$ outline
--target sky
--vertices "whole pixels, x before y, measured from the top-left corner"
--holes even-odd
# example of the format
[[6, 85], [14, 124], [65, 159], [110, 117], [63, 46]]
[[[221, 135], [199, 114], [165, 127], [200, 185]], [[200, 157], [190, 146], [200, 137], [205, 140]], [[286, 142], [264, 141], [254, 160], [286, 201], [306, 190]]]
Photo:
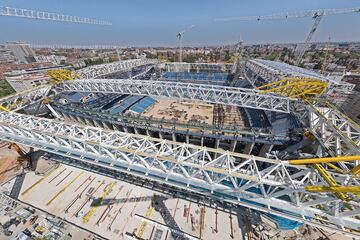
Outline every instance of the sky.
[[[284, 12], [319, 9], [360, 7], [360, 0], [0, 0], [0, 6], [5, 6], [38, 10], [92, 18], [112, 22], [112, 26], [88, 25], [0, 16], [0, 44], [9, 41], [24, 41], [34, 44], [95, 45], [99, 44], [125, 46], [159, 46], [174, 47], [178, 45], [176, 33], [192, 25], [196, 26], [184, 35], [183, 44], [187, 46], [222, 45], [233, 44], [242, 38], [246, 44], [267, 43], [279, 43], [300, 42], [304, 40], [313, 22], [311, 18], [266, 21], [247, 21], [217, 22], [213, 19], [220, 18], [241, 16], [262, 15]], [[327, 16], [322, 20], [317, 31], [314, 36], [313, 41], [326, 41], [330, 37], [332, 41], [360, 41], [360, 12], [351, 14]]]

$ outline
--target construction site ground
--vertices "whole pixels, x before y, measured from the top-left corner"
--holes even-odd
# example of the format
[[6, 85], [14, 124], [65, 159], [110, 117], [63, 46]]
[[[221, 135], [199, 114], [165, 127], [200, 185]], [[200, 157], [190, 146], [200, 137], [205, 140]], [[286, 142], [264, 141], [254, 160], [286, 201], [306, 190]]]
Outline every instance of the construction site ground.
[[[171, 234], [168, 228], [172, 228], [190, 238], [197, 239], [201, 234], [203, 239], [233, 239], [231, 235], [238, 236], [240, 240], [243, 233], [241, 229], [244, 225], [236, 215], [232, 214], [231, 218], [229, 212], [224, 212], [220, 209], [211, 208], [193, 203], [189, 201], [169, 196], [125, 182], [115, 180], [101, 175], [88, 172], [70, 166], [62, 165], [41, 182], [37, 182], [45, 176], [36, 175], [32, 172], [27, 174], [20, 194], [19, 199], [82, 227], [110, 239], [121, 239], [128, 235], [134, 234], [145, 239], [152, 239], [155, 233], [162, 236], [159, 240], [166, 239]], [[82, 191], [83, 195], [65, 213], [65, 210], [69, 205]], [[97, 222], [109, 205], [112, 209], [103, 215], [103, 221]], [[94, 194], [90, 197], [88, 189], [94, 189]], [[85, 206], [76, 214], [80, 206], [86, 202]], [[204, 221], [204, 229], [200, 231], [201, 222]], [[106, 197], [105, 190], [112, 188]], [[147, 223], [143, 222], [142, 217], [149, 219]], [[189, 214], [184, 213], [184, 209], [189, 209]], [[202, 208], [206, 209], [202, 214]], [[26, 192], [28, 188], [32, 189]]]
[[4, 183], [5, 182], [15, 175], [20, 172], [20, 168], [18, 167], [17, 160], [18, 155], [12, 150], [8, 148], [8, 144], [3, 142], [0, 142], [0, 184]]
[[142, 114], [149, 117], [151, 116], [158, 119], [174, 120], [178, 121], [182, 123], [186, 123], [190, 121], [199, 123], [203, 123], [212, 124], [213, 120], [213, 105], [209, 104], [205, 104], [194, 101], [184, 101], [164, 99], [157, 99], [157, 102], [146, 111]]

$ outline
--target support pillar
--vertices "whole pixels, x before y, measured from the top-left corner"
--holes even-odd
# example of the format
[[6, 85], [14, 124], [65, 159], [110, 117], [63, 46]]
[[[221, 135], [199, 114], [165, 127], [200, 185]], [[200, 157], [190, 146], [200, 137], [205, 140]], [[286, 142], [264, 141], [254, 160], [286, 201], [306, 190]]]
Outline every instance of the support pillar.
[[164, 139], [164, 133], [163, 132], [159, 132], [159, 137], [160, 139]]
[[124, 132], [129, 133], [130, 133], [129, 129], [127, 128], [129, 127], [123, 126]]
[[46, 104], [46, 107], [51, 111], [52, 115], [54, 115], [55, 118], [60, 119], [61, 117], [61, 115], [54, 110], [50, 104]]
[[152, 134], [150, 130], [148, 129], [146, 129], [146, 132], [147, 136], [152, 137]]
[[255, 144], [256, 143], [250, 143], [246, 144], [246, 145], [243, 151], [244, 154], [251, 154], [252, 151]]
[[134, 127], [134, 130], [135, 134], [140, 135], [142, 134], [140, 133], [138, 128]]
[[231, 140], [230, 145], [230, 151], [233, 152], [234, 152], [237, 144], [237, 140]]
[[220, 144], [220, 138], [216, 138], [215, 140], [215, 144], [214, 148], [216, 149], [219, 148]]
[[272, 149], [274, 145], [270, 144], [264, 144], [260, 150], [259, 156], [262, 157], [266, 157], [266, 153], [269, 153]]

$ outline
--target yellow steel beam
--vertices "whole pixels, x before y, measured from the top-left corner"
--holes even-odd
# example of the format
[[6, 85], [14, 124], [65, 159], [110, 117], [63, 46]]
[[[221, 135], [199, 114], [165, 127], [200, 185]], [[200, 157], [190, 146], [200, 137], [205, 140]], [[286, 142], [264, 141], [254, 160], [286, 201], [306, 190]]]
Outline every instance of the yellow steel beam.
[[89, 211], [83, 218], [83, 222], [85, 223], [89, 222], [89, 221], [93, 215], [94, 215], [97, 210], [98, 206], [101, 205], [101, 204], [105, 198], [109, 195], [116, 183], [115, 181], [113, 182], [112, 182], [106, 186], [102, 194], [102, 195], [99, 200], [99, 203], [97, 204], [89, 210]]
[[306, 185], [305, 190], [312, 192], [333, 192], [350, 193], [360, 193], [360, 186], [307, 186]]
[[[337, 187], [338, 185], [334, 178], [330, 175], [322, 165], [317, 163], [318, 164], [313, 164], [313, 165], [318, 172], [324, 180], [328, 183], [330, 187]], [[350, 197], [344, 193], [340, 192], [335, 192], [335, 195], [340, 199], [347, 202], [348, 201], [350, 201]]]
[[346, 161], [344, 162], [356, 161], [360, 160], [360, 156], [341, 156], [337, 157], [333, 157], [321, 158], [301, 159], [291, 160], [287, 161], [291, 164], [296, 165], [303, 165], [310, 164], [323, 163], [342, 162]]
[[48, 174], [37, 181], [32, 185], [25, 190], [25, 191], [21, 193], [22, 196], [28, 193], [29, 192], [39, 184], [49, 177], [52, 174], [61, 166], [59, 165], [57, 166], [50, 172]]
[[266, 93], [273, 92], [290, 97], [306, 97], [311, 95], [318, 96], [322, 95], [325, 91], [328, 85], [327, 83], [317, 79], [311, 78], [296, 78], [288, 77], [275, 82], [270, 83], [259, 87], [256, 89], [261, 91], [261, 93]]
[[[151, 202], [145, 214], [146, 219], [147, 218], [150, 218], [153, 214], [155, 209], [156, 195], [153, 195], [152, 201]], [[139, 238], [142, 239], [142, 237], [145, 232], [146, 227], [148, 223], [147, 221], [142, 221], [142, 222], [137, 234], [135, 235]]]
[[201, 207], [200, 218], [200, 231], [199, 236], [200, 234], [200, 239], [202, 240], [205, 238], [203, 238], [205, 226], [205, 215], [206, 211], [205, 210], [205, 205], [202, 209]]
[[48, 206], [55, 200], [69, 187], [84, 173], [82, 172], [80, 172], [77, 176], [62, 189], [52, 198], [46, 203], [46, 206]]
[[48, 71], [48, 75], [53, 79], [55, 83], [58, 82], [69, 80], [73, 80], [79, 77], [72, 71], [65, 69], [59, 69], [55, 70], [50, 70]]
[[2, 106], [1, 107], [0, 105], [0, 110], [8, 112], [10, 112], [12, 111], [7, 108]]
[[360, 175], [360, 165], [358, 165], [351, 170], [351, 171], [353, 175]]
[[331, 163], [326, 163], [324, 164], [330, 167], [343, 174], [345, 174], [345, 171], [335, 165]]

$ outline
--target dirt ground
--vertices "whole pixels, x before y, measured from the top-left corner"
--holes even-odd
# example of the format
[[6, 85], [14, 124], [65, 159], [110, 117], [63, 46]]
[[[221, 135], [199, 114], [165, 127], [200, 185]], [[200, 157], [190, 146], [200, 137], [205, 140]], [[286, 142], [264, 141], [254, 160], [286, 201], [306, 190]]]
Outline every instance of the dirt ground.
[[209, 104], [205, 104], [199, 103], [192, 101], [183, 101], [164, 99], [157, 99], [157, 103], [155, 104], [142, 115], [147, 116], [152, 116], [159, 119], [163, 118], [167, 120], [176, 120], [185, 123], [190, 121], [193, 122], [212, 124], [213, 120], [213, 105]]
[[14, 150], [10, 149], [8, 149], [8, 146], [3, 144], [4, 143], [0, 143], [0, 184], [1, 184], [5, 182], [13, 176], [17, 174], [17, 173], [20, 169], [17, 168], [17, 159], [18, 155]]

